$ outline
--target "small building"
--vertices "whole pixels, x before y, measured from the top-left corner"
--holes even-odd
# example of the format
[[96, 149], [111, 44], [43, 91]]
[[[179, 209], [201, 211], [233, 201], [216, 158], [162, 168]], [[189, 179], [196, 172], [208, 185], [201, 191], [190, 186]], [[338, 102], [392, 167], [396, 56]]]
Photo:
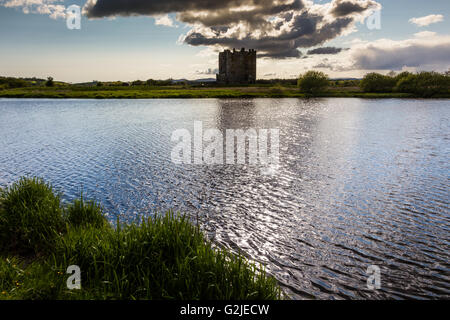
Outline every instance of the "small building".
[[234, 51], [226, 50], [223, 52], [219, 53], [219, 72], [216, 77], [218, 83], [225, 84], [250, 84], [256, 82], [256, 50], [252, 49], [246, 51], [243, 47], [240, 51], [232, 50]]

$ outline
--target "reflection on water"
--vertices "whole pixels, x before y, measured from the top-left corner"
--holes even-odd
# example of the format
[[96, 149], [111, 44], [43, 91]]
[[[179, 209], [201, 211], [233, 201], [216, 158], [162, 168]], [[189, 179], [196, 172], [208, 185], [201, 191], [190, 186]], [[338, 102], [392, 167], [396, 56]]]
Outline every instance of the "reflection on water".
[[[449, 264], [450, 232], [449, 198], [450, 112], [448, 100], [270, 99], [246, 100], [0, 100], [0, 185], [5, 186], [23, 175], [36, 175], [44, 177], [65, 193], [66, 200], [76, 197], [82, 188], [88, 196], [100, 200], [113, 217], [118, 213], [123, 220], [132, 221], [140, 215], [171, 208], [200, 217], [207, 235], [216, 242], [264, 263], [293, 298], [450, 298]], [[216, 165], [175, 165], [171, 163], [171, 133], [178, 128], [193, 131], [194, 121], [202, 121], [204, 129], [280, 128], [280, 167], [274, 175], [262, 175], [258, 166]], [[381, 290], [368, 291], [366, 270], [371, 264], [381, 267]]]

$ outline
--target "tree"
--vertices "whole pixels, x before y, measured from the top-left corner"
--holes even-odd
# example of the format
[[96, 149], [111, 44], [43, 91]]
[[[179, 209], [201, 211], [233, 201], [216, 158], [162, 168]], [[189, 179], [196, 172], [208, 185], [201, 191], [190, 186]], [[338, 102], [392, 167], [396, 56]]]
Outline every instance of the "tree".
[[395, 79], [397, 83], [402, 79], [407, 77], [411, 75], [412, 75], [412, 73], [407, 71], [403, 71], [405, 72], [402, 72], [395, 76]]
[[19, 88], [28, 86], [29, 84], [28, 82], [22, 79], [9, 77], [0, 77], [0, 87], [5, 88], [3, 89], [10, 88]]
[[450, 89], [450, 77], [436, 72], [421, 72], [417, 74], [409, 74], [408, 76], [401, 78], [398, 82], [396, 86], [396, 91], [401, 92], [408, 93], [412, 93], [418, 96], [425, 97], [431, 97], [434, 95], [444, 93], [448, 93]]
[[136, 80], [132, 82], [132, 86], [140, 86], [145, 84], [145, 82], [140, 80]]
[[307, 93], [314, 94], [325, 90], [329, 84], [328, 80], [328, 76], [324, 73], [319, 71], [313, 71], [309, 71], [299, 77], [297, 84], [301, 91]]
[[364, 76], [360, 83], [360, 87], [362, 88], [364, 92], [392, 92], [396, 84], [395, 78], [377, 73], [369, 73]]
[[410, 74], [406, 76], [399, 79], [396, 85], [395, 90], [395, 91], [405, 93], [415, 93], [417, 85], [416, 80], [416, 75], [412, 74]]
[[53, 87], [54, 85], [54, 81], [53, 77], [48, 77], [46, 83], [44, 84], [48, 87]]
[[392, 70], [386, 75], [393, 78], [396, 77], [396, 72], [393, 70]]

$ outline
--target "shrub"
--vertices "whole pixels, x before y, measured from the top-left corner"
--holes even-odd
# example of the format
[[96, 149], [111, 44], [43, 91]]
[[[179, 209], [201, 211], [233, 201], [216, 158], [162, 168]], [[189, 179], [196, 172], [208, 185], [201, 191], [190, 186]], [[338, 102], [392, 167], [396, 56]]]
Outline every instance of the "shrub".
[[7, 89], [8, 88], [20, 88], [28, 86], [28, 82], [22, 79], [9, 77], [0, 77], [0, 87]]
[[54, 85], [54, 79], [52, 77], [48, 77], [46, 83], [45, 81], [45, 86], [49, 87], [53, 87]]
[[399, 92], [408, 93], [416, 93], [417, 79], [415, 75], [411, 74], [399, 79], [396, 85], [395, 90], [395, 91]]
[[66, 218], [70, 226], [76, 227], [80, 227], [91, 226], [96, 228], [100, 228], [104, 226], [108, 223], [106, 219], [103, 214], [103, 209], [99, 204], [94, 201], [84, 201], [82, 193], [79, 199], [75, 199], [73, 203], [69, 204], [65, 212]]
[[446, 76], [446, 75], [434, 72], [421, 72], [417, 74], [410, 74], [402, 78], [397, 82], [396, 89], [397, 92], [411, 93], [423, 97], [431, 97], [435, 95], [444, 93], [448, 93], [450, 88], [450, 77]]
[[364, 92], [392, 92], [396, 84], [395, 78], [377, 73], [369, 73], [364, 76], [360, 83], [360, 86]]
[[314, 94], [324, 90], [328, 85], [328, 77], [325, 73], [318, 71], [309, 71], [299, 77], [298, 82], [298, 86], [302, 92]]
[[406, 78], [411, 75], [414, 75], [411, 72], [405, 71], [400, 73], [394, 77], [397, 84], [401, 79], [402, 79]]
[[442, 74], [435, 72], [421, 72], [416, 75], [416, 86], [415, 93], [423, 97], [430, 97], [437, 94], [441, 93], [445, 93], [449, 91], [450, 87], [450, 78]]
[[31, 252], [37, 253], [49, 249], [53, 244], [55, 240], [65, 229], [65, 224], [61, 214], [62, 212], [59, 195], [55, 195], [51, 186], [45, 183], [41, 179], [35, 178], [21, 178], [20, 180], [2, 192], [2, 206], [0, 212], [0, 247], [3, 251], [10, 252], [22, 252], [26, 253]]

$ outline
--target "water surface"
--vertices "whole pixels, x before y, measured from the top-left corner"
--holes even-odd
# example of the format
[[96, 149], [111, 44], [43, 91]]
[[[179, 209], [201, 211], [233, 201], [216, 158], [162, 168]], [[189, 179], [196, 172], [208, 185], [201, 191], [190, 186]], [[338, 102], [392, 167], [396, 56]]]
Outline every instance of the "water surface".
[[[449, 212], [450, 160], [450, 100], [274, 99], [236, 100], [48, 100], [0, 99], [0, 186], [5, 186], [24, 175], [38, 175], [52, 182], [70, 201], [83, 190], [86, 196], [101, 201], [113, 222], [117, 214], [122, 220], [132, 221], [143, 214], [173, 209], [188, 213], [201, 221], [203, 228], [213, 241], [263, 263], [293, 298], [346, 299], [379, 298], [450, 298], [450, 216]], [[173, 131], [184, 128], [193, 131], [194, 121], [202, 121], [205, 128], [231, 129], [262, 128], [280, 128], [280, 167], [271, 175], [263, 175], [258, 166], [235, 166], [174, 165], [169, 158], [174, 144], [169, 140]], [[381, 290], [368, 291], [366, 270], [371, 264], [381, 267]]]

